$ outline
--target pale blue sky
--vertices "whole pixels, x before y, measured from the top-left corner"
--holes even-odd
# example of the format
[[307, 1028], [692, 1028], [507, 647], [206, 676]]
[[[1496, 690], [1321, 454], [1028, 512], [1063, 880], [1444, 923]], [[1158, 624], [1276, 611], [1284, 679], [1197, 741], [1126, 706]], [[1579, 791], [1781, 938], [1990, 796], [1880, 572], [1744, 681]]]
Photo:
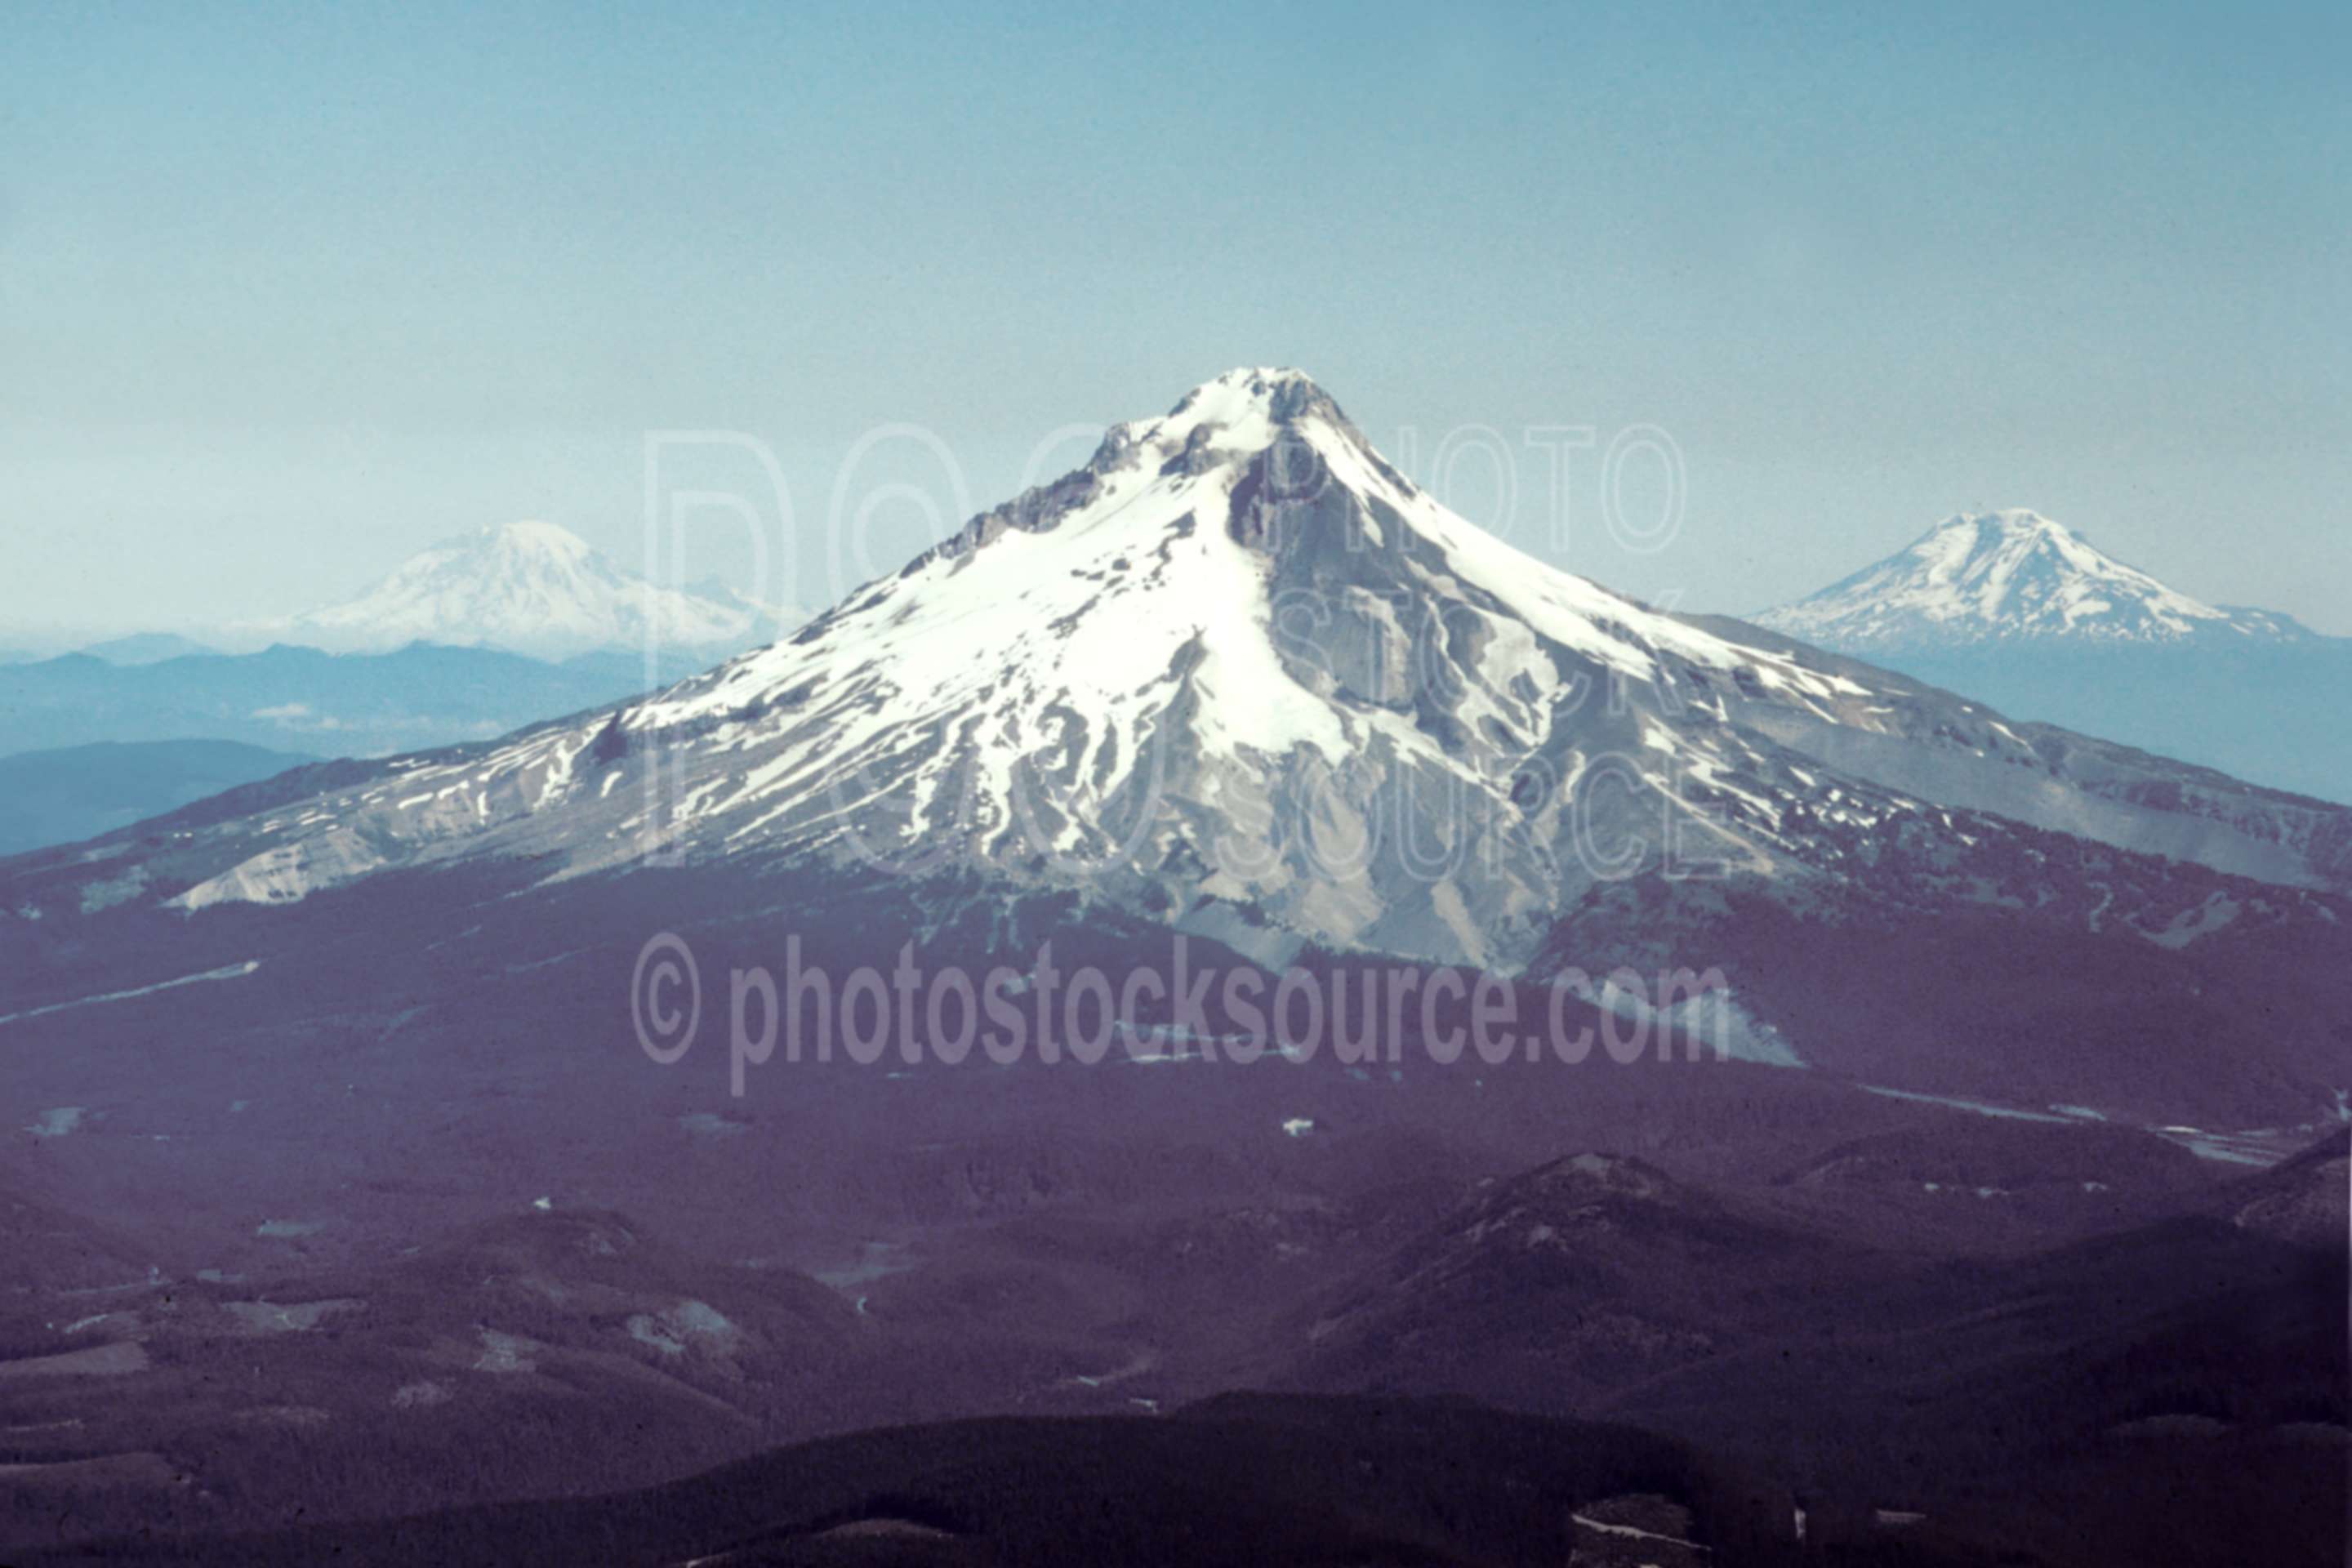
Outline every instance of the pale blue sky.
[[[936, 430], [983, 505], [1013, 488], [1034, 443], [1060, 426], [1150, 414], [1235, 363], [1310, 369], [1384, 448], [1417, 428], [1420, 477], [1449, 427], [1660, 425], [1685, 455], [1688, 510], [1671, 549], [1630, 556], [1604, 537], [1589, 454], [1564, 552], [1535, 512], [1542, 454], [1521, 447], [1519, 542], [1612, 584], [1703, 608], [1748, 609], [1826, 584], [1961, 508], [2032, 505], [2200, 597], [2274, 606], [2352, 634], [2352, 108], [2347, 8], [2094, 6], [1617, 7], [1590, 14], [1382, 6], [1288, 9], [1046, 7], [985, 22], [950, 7], [197, 6], [10, 8], [0, 79], [0, 647], [46, 625], [122, 628], [277, 614], [345, 595], [428, 541], [483, 521], [545, 516], [630, 559], [642, 555], [644, 430], [738, 427], [772, 444], [794, 490], [812, 580], [824, 574], [824, 521], [844, 453], [877, 421]], [[950, 491], [901, 442], [866, 472]], [[1490, 499], [1465, 458], [1449, 498], [1475, 518]], [[900, 508], [874, 563], [918, 542]]]

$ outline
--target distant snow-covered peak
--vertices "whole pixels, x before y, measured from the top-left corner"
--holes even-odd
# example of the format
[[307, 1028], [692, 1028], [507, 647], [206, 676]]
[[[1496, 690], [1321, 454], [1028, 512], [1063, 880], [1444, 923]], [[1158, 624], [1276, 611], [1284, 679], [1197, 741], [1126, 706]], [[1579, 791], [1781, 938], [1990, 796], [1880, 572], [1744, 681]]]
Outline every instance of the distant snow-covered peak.
[[761, 643], [791, 629], [803, 616], [754, 602], [718, 584], [665, 587], [627, 571], [572, 532], [551, 521], [521, 521], [490, 525], [438, 542], [410, 558], [377, 584], [351, 601], [296, 616], [271, 631], [338, 651], [388, 649], [418, 641], [499, 647], [541, 657], [564, 657], [603, 648], [642, 648], [650, 637], [673, 653], [722, 652]]
[[562, 563], [581, 566], [589, 563], [598, 554], [585, 541], [559, 524], [535, 520], [520, 520], [511, 522], [481, 524], [471, 535], [460, 536], [475, 548], [503, 559], [526, 562]]
[[2075, 531], [2029, 509], [2005, 509], [1947, 517], [1903, 550], [1812, 595], [1753, 617], [1760, 624], [1822, 646], [1868, 653], [2053, 638], [2085, 644], [2170, 644], [2217, 635], [2246, 639], [2287, 640], [2308, 635], [2288, 616], [2206, 605], [2099, 551]]

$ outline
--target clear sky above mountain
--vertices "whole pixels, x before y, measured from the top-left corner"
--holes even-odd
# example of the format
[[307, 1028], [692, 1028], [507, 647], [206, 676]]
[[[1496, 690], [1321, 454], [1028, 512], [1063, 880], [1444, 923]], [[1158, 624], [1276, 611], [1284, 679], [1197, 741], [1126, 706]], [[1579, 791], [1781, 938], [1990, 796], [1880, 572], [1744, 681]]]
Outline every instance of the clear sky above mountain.
[[[1378, 446], [1475, 521], [1494, 517], [1492, 469], [1476, 452], [1436, 471], [1448, 430], [1490, 425], [1516, 453], [1517, 543], [1617, 586], [1697, 608], [1757, 609], [1841, 578], [1954, 511], [2030, 505], [2200, 600], [2266, 605], [2351, 634], [2352, 102], [2340, 85], [2352, 22], [2329, 7], [1640, 8], [1538, 16], [1433, 7], [1058, 9], [982, 23], [951, 7], [320, 7], [18, 8], [0, 58], [0, 638], [41, 625], [118, 630], [288, 613], [343, 597], [437, 537], [515, 517], [556, 520], [628, 563], [644, 558], [646, 431], [735, 428], [768, 442], [791, 486], [799, 552], [779, 552], [767, 595], [815, 600], [1014, 489], [1046, 437], [1045, 469], [1075, 465], [1101, 421], [1160, 413], [1187, 387], [1242, 363], [1308, 368]], [[1619, 547], [1600, 525], [1600, 447], [1644, 422], [1672, 434], [1687, 477], [1682, 531], [1654, 553]], [[867, 430], [895, 421], [936, 432], [963, 482], [906, 437], [887, 439], [839, 491], [844, 517], [893, 481], [931, 497], [883, 494], [845, 549], [829, 525], [844, 461]], [[1565, 541], [1544, 516], [1538, 426], [1592, 426], [1599, 447], [1575, 455]], [[750, 553], [712, 535], [685, 575], [746, 572]], [[1654, 474], [1634, 464], [1628, 502], [1654, 502]], [[714, 457], [709, 483], [754, 482]]]

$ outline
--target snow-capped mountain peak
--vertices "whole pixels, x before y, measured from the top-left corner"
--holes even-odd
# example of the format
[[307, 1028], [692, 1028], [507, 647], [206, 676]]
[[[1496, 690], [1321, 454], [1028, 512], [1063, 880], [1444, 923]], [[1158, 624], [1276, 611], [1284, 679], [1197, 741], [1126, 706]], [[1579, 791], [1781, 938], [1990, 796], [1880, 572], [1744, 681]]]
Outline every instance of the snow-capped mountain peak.
[[[1162, 416], [1112, 426], [1086, 465], [971, 520], [898, 573], [866, 584], [794, 636], [594, 721], [533, 732], [447, 781], [418, 773], [325, 807], [308, 842], [277, 845], [187, 894], [186, 904], [285, 896], [412, 856], [548, 845], [580, 868], [639, 853], [649, 825], [688, 854], [974, 866], [1019, 879], [1088, 883], [1237, 939], [1266, 926], [1340, 944], [1504, 960], [1530, 949], [1565, 890], [1587, 879], [1557, 847], [1571, 812], [1621, 820], [1647, 855], [1664, 852], [1656, 813], [1687, 819], [1674, 836], [1687, 852], [1763, 866], [1785, 856], [1780, 798], [1801, 786], [1769, 744], [1727, 721], [1728, 708], [1762, 701], [1803, 722], [1867, 722], [1871, 691], [1790, 656], [1727, 640], [1529, 557], [1449, 512], [1381, 458], [1327, 393], [1298, 371], [1246, 368], [1203, 382]], [[1415, 865], [1401, 834], [1426, 810], [1443, 822], [1435, 862]], [[1601, 757], [1650, 801], [1617, 790], [1572, 805]], [[1675, 780], [1698, 779], [1721, 810], [1674, 805]], [[677, 786], [648, 825], [646, 784], [655, 769]]]
[[476, 549], [498, 560], [541, 569], [579, 571], [593, 570], [598, 553], [577, 535], [560, 525], [538, 520], [521, 520], [500, 524], [483, 524], [470, 537]]
[[[388, 868], [501, 858], [557, 877], [628, 866], [655, 847], [691, 863], [889, 871], [992, 909], [1022, 890], [1080, 895], [1268, 955], [1298, 942], [1515, 969], [1538, 958], [1561, 918], [1626, 875], [1711, 864], [1780, 884], [1835, 876], [1883, 837], [2005, 867], [2002, 829], [1935, 810], [1922, 794], [2063, 815], [2071, 830], [2146, 835], [2145, 821], [2063, 784], [2030, 738], [1962, 700], [1720, 624], [1668, 615], [1528, 556], [1447, 510], [1381, 458], [1328, 395], [1299, 372], [1244, 369], [1202, 383], [1162, 416], [1112, 426], [1084, 466], [988, 511], [783, 640], [620, 708], [538, 727], [464, 756], [407, 759], [257, 823], [229, 825], [180, 858], [178, 908], [287, 900]], [[2093, 752], [2103, 781], [2128, 784], [2157, 765]], [[2205, 851], [2280, 859], [2284, 853], [2207, 833]], [[1899, 787], [1848, 769], [1853, 760], [1893, 770]], [[2210, 813], [2266, 811], [2228, 800]]]
[[289, 638], [341, 651], [388, 649], [417, 641], [499, 647], [542, 657], [562, 657], [601, 648], [643, 648], [649, 636], [671, 652], [723, 652], [776, 637], [803, 618], [706, 584], [679, 590], [653, 584], [618, 565], [572, 531], [550, 521], [524, 521], [485, 525], [420, 552], [357, 598], [266, 628]]
[[1820, 645], [1866, 654], [2053, 637], [2084, 644], [2175, 643], [2214, 634], [2244, 638], [2285, 639], [2305, 634], [2288, 616], [2215, 606], [2189, 596], [2095, 549], [2081, 534], [2029, 509], [1955, 514], [1934, 525], [1906, 549], [1809, 597], [1754, 616], [1758, 623]]

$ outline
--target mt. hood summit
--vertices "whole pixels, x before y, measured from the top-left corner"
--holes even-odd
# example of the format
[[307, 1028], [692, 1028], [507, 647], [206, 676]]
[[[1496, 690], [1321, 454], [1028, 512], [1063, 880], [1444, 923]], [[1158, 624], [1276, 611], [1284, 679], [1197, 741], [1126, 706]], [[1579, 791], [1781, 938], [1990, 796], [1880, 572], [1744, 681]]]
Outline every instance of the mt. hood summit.
[[288, 900], [385, 868], [489, 859], [565, 874], [628, 868], [654, 844], [682, 863], [744, 869], [881, 868], [953, 898], [1071, 891], [1257, 952], [1286, 942], [1468, 962], [1512, 972], [1538, 960], [1562, 919], [1620, 880], [1709, 867], [1787, 897], [1896, 847], [1999, 882], [2035, 861], [1992, 813], [2293, 883], [2352, 881], [2352, 833], [2342, 819], [2074, 736], [2044, 737], [1945, 693], [1726, 622], [1666, 614], [1528, 557], [1452, 514], [1381, 458], [1328, 395], [1299, 372], [1242, 369], [1196, 387], [1164, 416], [1113, 426], [1086, 465], [992, 510], [782, 641], [617, 709], [541, 726], [463, 755], [396, 761], [300, 807], [199, 834], [152, 882], [181, 908]]

